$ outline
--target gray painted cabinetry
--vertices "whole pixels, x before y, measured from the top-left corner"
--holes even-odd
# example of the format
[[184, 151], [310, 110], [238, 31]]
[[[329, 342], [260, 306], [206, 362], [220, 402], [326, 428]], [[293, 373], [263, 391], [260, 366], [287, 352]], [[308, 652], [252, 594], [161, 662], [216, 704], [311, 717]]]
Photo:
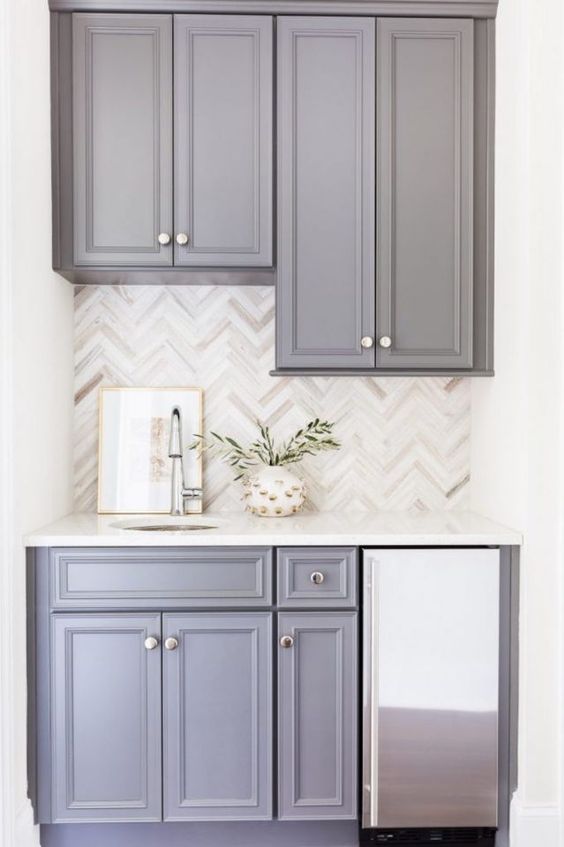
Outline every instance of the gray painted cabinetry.
[[233, 3], [216, 0], [211, 15], [206, 0], [175, 0], [150, 14], [150, 3], [123, 0], [117, 13], [115, 0], [52, 0], [53, 206], [53, 263], [70, 281], [81, 283], [276, 283], [276, 374], [493, 374], [493, 294], [495, 2], [429, 0], [415, 4], [399, 0], [300, 4], [299, 16], [287, 16], [278, 0], [254, 0], [244, 8], [256, 14], [227, 14]]
[[72, 39], [73, 45], [74, 261], [75, 265], [171, 265], [172, 247], [159, 245], [158, 234], [172, 231], [172, 27], [170, 17], [157, 15], [77, 15], [73, 16]]
[[[149, 269], [195, 266], [265, 267], [272, 266], [272, 107], [273, 87], [272, 16], [241, 16], [77, 13], [53, 18], [53, 42], [57, 60], [53, 70], [54, 142], [57, 146], [54, 168], [54, 267], [67, 271], [83, 267], [86, 275], [71, 278], [88, 282], [87, 268], [97, 267], [101, 273], [93, 281], [118, 281], [102, 273], [112, 268]], [[65, 94], [72, 89], [72, 113]], [[148, 283], [154, 277], [138, 278]]]
[[326, 372], [330, 370], [416, 371], [487, 368], [483, 348], [474, 356], [475, 309], [484, 323], [484, 300], [475, 304], [473, 187], [474, 178], [474, 21], [461, 19], [377, 18], [375, 50], [374, 20], [360, 18], [281, 18], [278, 22], [278, 327], [277, 368]]
[[[312, 613], [285, 612], [279, 615], [279, 636], [282, 647], [279, 659], [279, 818], [283, 820], [298, 819], [357, 819], [356, 771], [357, 767], [356, 717], [357, 657], [356, 612]], [[291, 639], [293, 644], [285, 649], [286, 639]]]
[[53, 805], [51, 815], [54, 822], [105, 820], [161, 820], [161, 655], [158, 649], [147, 650], [144, 645], [147, 637], [159, 642], [161, 622], [159, 614], [59, 614], [52, 617], [52, 676], [51, 680]]
[[277, 551], [280, 561], [278, 604], [273, 596], [274, 551], [270, 548], [110, 548], [54, 548], [38, 551], [30, 569], [30, 600], [32, 612], [30, 710], [33, 720], [31, 745], [38, 757], [30, 772], [30, 782], [38, 787], [34, 800], [40, 824], [152, 821], [174, 822], [267, 821], [272, 819], [349, 820], [356, 818], [357, 746], [357, 548], [288, 548]]
[[375, 39], [375, 20], [370, 18], [286, 17], [278, 18], [278, 204], [277, 361], [278, 367], [346, 367], [368, 369], [374, 367], [374, 349], [363, 348], [361, 338], [374, 336], [375, 185], [374, 181]]

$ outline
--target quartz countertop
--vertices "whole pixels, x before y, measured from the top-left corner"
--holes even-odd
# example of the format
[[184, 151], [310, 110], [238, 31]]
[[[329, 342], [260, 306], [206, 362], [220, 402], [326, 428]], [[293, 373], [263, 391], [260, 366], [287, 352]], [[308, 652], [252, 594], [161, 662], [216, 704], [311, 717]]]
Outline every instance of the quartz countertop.
[[[263, 518], [242, 513], [219, 513], [207, 512], [178, 519], [163, 515], [99, 515], [91, 513], [74, 513], [27, 535], [23, 540], [27, 547], [148, 546], [318, 546], [459, 546], [522, 545], [522, 534], [476, 513], [467, 511], [439, 511], [418, 513], [396, 512], [318, 513], [313, 512], [282, 518]], [[123, 524], [166, 524], [180, 522], [211, 525], [213, 529], [177, 532], [163, 531], [144, 531], [124, 529]]]

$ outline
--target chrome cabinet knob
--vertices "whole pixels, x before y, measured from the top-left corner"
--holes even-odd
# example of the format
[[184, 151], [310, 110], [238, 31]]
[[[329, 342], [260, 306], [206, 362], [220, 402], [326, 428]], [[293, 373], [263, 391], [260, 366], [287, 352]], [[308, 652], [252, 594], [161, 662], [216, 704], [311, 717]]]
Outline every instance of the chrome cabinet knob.
[[165, 648], [168, 650], [173, 650], [177, 649], [178, 645], [178, 640], [174, 637], [168, 637], [165, 641]]
[[294, 639], [293, 637], [288, 635], [285, 635], [280, 638], [280, 645], [284, 648], [288, 648], [292, 647], [294, 643]]
[[154, 650], [158, 645], [158, 639], [153, 636], [150, 636], [146, 638], [144, 642], [144, 646], [146, 650]]
[[188, 243], [189, 239], [187, 234], [181, 232], [176, 235], [176, 240], [177, 244], [181, 246], [185, 246]]
[[374, 341], [372, 337], [370, 336], [365, 336], [361, 338], [361, 346], [365, 349], [369, 349], [373, 347]]
[[379, 340], [379, 346], [382, 348], [387, 349], [391, 347], [392, 345], [392, 339], [388, 336], [382, 336]]
[[160, 245], [165, 246], [169, 245], [171, 241], [171, 237], [168, 233], [164, 232], [163, 232], [158, 235], [157, 239]]
[[324, 579], [324, 574], [321, 572], [313, 572], [310, 576], [310, 581], [316, 585], [319, 585], [323, 583]]

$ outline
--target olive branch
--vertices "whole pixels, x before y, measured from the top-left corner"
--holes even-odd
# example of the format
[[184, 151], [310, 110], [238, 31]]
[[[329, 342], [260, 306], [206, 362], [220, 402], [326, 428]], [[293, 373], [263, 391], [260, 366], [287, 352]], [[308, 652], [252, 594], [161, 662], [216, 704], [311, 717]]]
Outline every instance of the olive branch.
[[237, 473], [235, 481], [245, 477], [252, 468], [261, 464], [269, 466], [283, 466], [298, 463], [308, 455], [313, 456], [323, 452], [340, 449], [341, 444], [333, 435], [334, 422], [324, 421], [317, 418], [310, 421], [287, 441], [277, 446], [269, 427], [257, 421], [260, 437], [244, 447], [237, 440], [229, 436], [210, 431], [209, 437], [199, 434], [194, 434], [194, 440], [189, 446], [189, 450], [198, 450], [200, 457], [205, 451], [215, 455], [231, 466]]

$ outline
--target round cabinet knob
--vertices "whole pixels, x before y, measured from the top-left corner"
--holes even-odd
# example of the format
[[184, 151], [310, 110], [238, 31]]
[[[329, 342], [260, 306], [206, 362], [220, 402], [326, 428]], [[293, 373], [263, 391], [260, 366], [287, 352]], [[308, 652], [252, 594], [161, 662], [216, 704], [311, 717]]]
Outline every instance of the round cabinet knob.
[[365, 336], [361, 338], [361, 346], [365, 349], [369, 349], [373, 347], [374, 341], [372, 337], [370, 336]]
[[152, 636], [145, 638], [144, 645], [146, 650], [154, 650], [158, 645], [158, 639]]
[[313, 572], [310, 577], [311, 582], [315, 584], [315, 585], [319, 585], [323, 583], [324, 579], [324, 574], [320, 572]]
[[382, 348], [387, 349], [391, 347], [392, 345], [392, 339], [388, 336], [382, 336], [379, 340], [379, 346]]
[[288, 648], [292, 647], [294, 643], [294, 639], [293, 637], [288, 635], [285, 635], [280, 638], [280, 645], [284, 648]]
[[165, 648], [168, 650], [173, 650], [177, 649], [178, 645], [178, 640], [174, 637], [168, 637], [165, 641]]
[[181, 246], [185, 246], [188, 243], [189, 239], [187, 234], [185, 233], [178, 233], [176, 236], [176, 240], [177, 244]]
[[160, 245], [165, 246], [169, 245], [171, 241], [171, 236], [167, 233], [163, 232], [158, 235], [158, 239], [157, 239]]

